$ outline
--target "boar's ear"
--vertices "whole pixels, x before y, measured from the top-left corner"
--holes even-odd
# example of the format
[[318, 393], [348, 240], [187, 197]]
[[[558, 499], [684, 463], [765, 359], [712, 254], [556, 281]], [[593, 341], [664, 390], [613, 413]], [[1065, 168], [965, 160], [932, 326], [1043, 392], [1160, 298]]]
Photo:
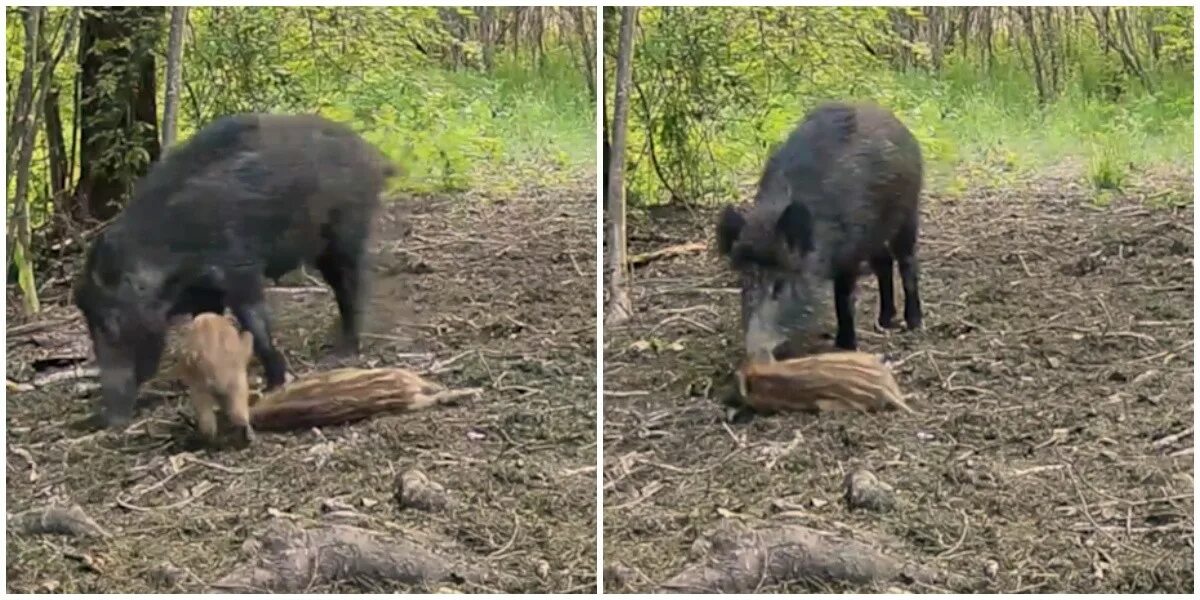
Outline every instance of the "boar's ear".
[[247, 361], [250, 359], [253, 354], [253, 337], [250, 331], [242, 331], [239, 336], [239, 339], [244, 356]]
[[791, 250], [798, 250], [804, 255], [814, 250], [812, 219], [810, 211], [802, 203], [790, 202], [781, 214], [776, 224], [776, 232], [782, 236]]
[[729, 256], [734, 243], [739, 236], [745, 224], [745, 217], [732, 206], [727, 206], [722, 212], [719, 218], [717, 226], [716, 237], [717, 249], [722, 256]]

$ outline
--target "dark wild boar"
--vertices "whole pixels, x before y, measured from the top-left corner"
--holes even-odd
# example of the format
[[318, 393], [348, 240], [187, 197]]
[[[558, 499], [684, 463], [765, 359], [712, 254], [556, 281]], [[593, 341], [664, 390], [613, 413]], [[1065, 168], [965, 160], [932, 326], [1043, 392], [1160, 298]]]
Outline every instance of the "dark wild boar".
[[232, 310], [243, 328], [253, 335], [255, 352], [263, 365], [268, 389], [284, 383], [286, 368], [284, 357], [272, 344], [270, 320], [263, 296], [264, 278], [277, 279], [306, 262], [316, 266], [333, 290], [341, 317], [341, 352], [356, 352], [367, 278], [367, 241], [385, 182], [396, 171], [377, 150], [350, 129], [316, 116], [243, 115], [219, 118], [174, 149], [136, 185], [129, 205], [93, 243], [75, 290], [75, 302], [86, 318], [101, 373], [100, 421], [110, 427], [125, 424], [131, 419], [139, 386], [155, 374], [162, 354], [168, 321], [175, 316]]
[[898, 264], [905, 296], [904, 319], [910, 329], [920, 328], [922, 316], [919, 294], [916, 250], [923, 171], [921, 151], [915, 137], [890, 112], [876, 106], [829, 103], [810, 112], [782, 146], [772, 154], [762, 173], [754, 203], [744, 214], [729, 206], [722, 212], [716, 230], [717, 247], [741, 276], [741, 320], [747, 354], [753, 360], [771, 360], [777, 347], [812, 326], [817, 308], [816, 291], [832, 279], [837, 324], [836, 347], [847, 350], [857, 349], [852, 294], [862, 265], [868, 262], [878, 279], [880, 292], [878, 325], [892, 328], [894, 316], [893, 261]]

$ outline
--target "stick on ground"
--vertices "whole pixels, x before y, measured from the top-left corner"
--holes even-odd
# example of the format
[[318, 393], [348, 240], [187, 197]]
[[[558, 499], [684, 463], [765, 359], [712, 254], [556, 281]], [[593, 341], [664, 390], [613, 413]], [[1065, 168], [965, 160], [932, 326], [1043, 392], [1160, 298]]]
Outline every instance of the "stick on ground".
[[359, 584], [400, 584], [428, 586], [439, 583], [455, 583], [477, 580], [480, 573], [436, 554], [408, 540], [385, 537], [377, 532], [345, 525], [334, 525], [305, 530], [292, 522], [282, 521], [272, 526], [257, 542], [255, 552], [246, 565], [233, 571], [212, 585], [212, 592], [251, 592], [296, 593], [341, 581], [353, 581]]
[[688, 566], [660, 586], [660, 592], [721, 593], [752, 593], [762, 587], [795, 582], [877, 584], [907, 580], [923, 582], [936, 582], [946, 578], [932, 569], [902, 562], [860, 542], [828, 535], [802, 526], [786, 525], [756, 530], [737, 529], [720, 532], [714, 537], [709, 555]]
[[630, 267], [634, 267], [643, 266], [657, 260], [667, 258], [703, 252], [708, 246], [701, 242], [690, 242], [670, 246], [653, 251], [634, 255], [630, 257], [627, 262]]
[[60, 505], [52, 505], [46, 507], [24, 511], [9, 518], [9, 525], [12, 530], [32, 535], [47, 534], [56, 534], [83, 537], [108, 538], [112, 536], [101, 527], [77, 505], [66, 506]]

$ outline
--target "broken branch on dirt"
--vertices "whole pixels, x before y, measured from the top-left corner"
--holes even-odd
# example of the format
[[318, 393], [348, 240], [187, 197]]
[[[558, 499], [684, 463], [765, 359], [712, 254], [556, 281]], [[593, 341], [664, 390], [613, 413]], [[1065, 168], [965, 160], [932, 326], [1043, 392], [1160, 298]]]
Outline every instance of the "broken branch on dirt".
[[390, 584], [425, 585], [481, 580], [483, 573], [465, 565], [460, 565], [409, 540], [385, 537], [379, 532], [346, 525], [330, 525], [306, 530], [289, 521], [277, 521], [263, 535], [247, 545], [252, 555], [246, 565], [231, 572], [212, 585], [212, 592], [298, 593], [320, 585], [343, 581], [352, 581], [364, 584]]
[[660, 586], [660, 592], [693, 593], [753, 593], [762, 587], [794, 582], [846, 583], [863, 584], [909, 581], [929, 583], [941, 583], [952, 577], [926, 567], [900, 561], [861, 542], [836, 536], [798, 525], [789, 525], [752, 529], [728, 522], [709, 538], [711, 545], [706, 556], [688, 566]]
[[9, 517], [9, 525], [13, 531], [31, 535], [54, 534], [82, 537], [110, 538], [111, 535], [86, 514], [79, 505], [64, 506], [56, 504], [41, 508], [28, 510]]
[[630, 256], [627, 260], [628, 266], [632, 268], [642, 266], [657, 260], [702, 252], [708, 247], [704, 242], [689, 242], [670, 246], [657, 250], [634, 255]]

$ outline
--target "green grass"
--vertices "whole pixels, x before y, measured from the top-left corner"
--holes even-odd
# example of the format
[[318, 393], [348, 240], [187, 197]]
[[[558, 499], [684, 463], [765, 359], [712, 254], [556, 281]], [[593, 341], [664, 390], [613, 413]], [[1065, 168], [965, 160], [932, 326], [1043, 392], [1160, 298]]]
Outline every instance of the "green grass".
[[[1158, 74], [1155, 93], [1147, 93], [1134, 83], [1118, 79], [1125, 91], [1116, 100], [1105, 94], [1105, 85], [1115, 81], [1097, 74], [1099, 67], [1076, 65], [1077, 73], [1055, 100], [1039, 107], [1034, 83], [1025, 69], [1001, 62], [990, 74], [962, 65], [949, 65], [939, 74], [882, 72], [858, 75], [855, 92], [802, 90], [794, 95], [772, 99], [773, 109], [754, 125], [741, 119], [745, 107], [730, 107], [717, 134], [707, 140], [706, 159], [714, 168], [702, 201], [730, 202], [737, 189], [753, 184], [772, 145], [782, 141], [804, 113], [821, 100], [871, 100], [892, 109], [920, 140], [926, 165], [928, 189], [951, 199], [981, 185], [1001, 185], [1020, 174], [1069, 168], [1071, 173], [1098, 190], [1117, 190], [1139, 171], [1156, 165], [1190, 169], [1193, 162], [1193, 78], [1191, 72]], [[646, 158], [632, 157], [640, 165], [633, 174], [636, 201], [647, 204], [667, 199]], [[638, 149], [646, 133], [633, 130], [629, 147]], [[660, 154], [660, 162], [671, 159]]]
[[897, 77], [900, 114], [921, 139], [931, 166], [931, 184], [951, 191], [964, 173], [1034, 171], [1072, 162], [1086, 165], [1086, 179], [1098, 189], [1119, 189], [1136, 170], [1161, 164], [1187, 168], [1193, 163], [1193, 93], [1191, 73], [1161, 76], [1156, 93], [1146, 93], [1127, 83], [1125, 93], [1115, 101], [1104, 96], [1096, 84], [1083, 75], [1075, 79], [1056, 100], [1043, 107], [1038, 106], [1032, 83], [1024, 72], [1001, 66], [991, 78], [964, 68], [950, 69], [940, 81], [925, 77]]
[[404, 73], [371, 73], [361, 86], [346, 91], [343, 97], [321, 108], [323, 115], [350, 122], [368, 139], [404, 168], [406, 175], [396, 180], [397, 188], [414, 193], [457, 190], [510, 191], [532, 180], [550, 184], [572, 171], [595, 165], [595, 130], [593, 105], [582, 75], [567, 56], [549, 56], [540, 70], [501, 62], [490, 75], [467, 71], [451, 72], [439, 69], [425, 69]]

